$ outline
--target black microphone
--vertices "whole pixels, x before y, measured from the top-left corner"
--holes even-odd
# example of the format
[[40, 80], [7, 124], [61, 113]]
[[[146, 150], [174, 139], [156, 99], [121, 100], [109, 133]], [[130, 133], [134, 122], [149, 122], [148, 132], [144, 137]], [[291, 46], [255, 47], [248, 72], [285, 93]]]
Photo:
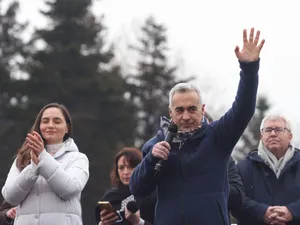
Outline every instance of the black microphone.
[[[172, 123], [168, 126], [168, 132], [165, 138], [165, 141], [169, 143], [170, 145], [172, 141], [178, 131], [178, 126], [176, 124]], [[161, 158], [156, 164], [154, 170], [155, 168], [156, 172], [160, 172], [162, 167], [163, 161]]]
[[139, 210], [135, 201], [129, 201], [126, 206], [128, 211], [129, 211], [134, 214], [135, 213]]

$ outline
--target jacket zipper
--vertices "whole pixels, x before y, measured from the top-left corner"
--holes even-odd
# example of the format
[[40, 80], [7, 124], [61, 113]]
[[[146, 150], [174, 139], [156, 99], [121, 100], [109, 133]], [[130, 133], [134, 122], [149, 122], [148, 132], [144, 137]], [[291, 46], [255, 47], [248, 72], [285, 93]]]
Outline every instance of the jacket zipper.
[[184, 205], [184, 195], [183, 197], [184, 183], [183, 171], [182, 162], [182, 150], [183, 144], [182, 147], [181, 145], [179, 149], [178, 147], [179, 154], [178, 155], [180, 170], [180, 174], [182, 182], [181, 181], [182, 185], [182, 192], [180, 202], [181, 200], [181, 207], [180, 205], [181, 211], [182, 225], [185, 225], [184, 208], [183, 203]]

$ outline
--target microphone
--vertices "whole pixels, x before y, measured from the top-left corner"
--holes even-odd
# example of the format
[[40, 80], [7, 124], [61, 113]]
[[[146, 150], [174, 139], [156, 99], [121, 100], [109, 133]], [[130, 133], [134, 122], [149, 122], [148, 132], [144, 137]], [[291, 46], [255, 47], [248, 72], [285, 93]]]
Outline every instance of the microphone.
[[135, 213], [139, 210], [135, 201], [129, 201], [126, 206], [128, 211], [129, 211], [134, 214]]
[[[178, 126], [176, 124], [172, 123], [168, 126], [168, 132], [165, 138], [165, 141], [169, 143], [170, 145], [172, 141], [178, 131]], [[154, 170], [155, 168], [156, 172], [160, 172], [162, 167], [163, 161], [161, 158], [156, 164]]]

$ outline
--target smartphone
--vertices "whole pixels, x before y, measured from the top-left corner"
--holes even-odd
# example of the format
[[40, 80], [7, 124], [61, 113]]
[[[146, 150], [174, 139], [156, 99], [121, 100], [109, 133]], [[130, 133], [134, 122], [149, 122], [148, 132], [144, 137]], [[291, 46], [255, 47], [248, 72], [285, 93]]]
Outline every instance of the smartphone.
[[114, 212], [115, 211], [110, 202], [106, 201], [99, 201], [98, 204], [99, 205], [101, 210], [102, 210], [106, 209], [108, 212]]
[[120, 211], [117, 211], [114, 209], [109, 201], [99, 201], [98, 204], [99, 205], [101, 210], [106, 209], [109, 213], [111, 212], [115, 212], [117, 214], [118, 218], [119, 219], [115, 222], [121, 222], [123, 221], [123, 217], [121, 216]]

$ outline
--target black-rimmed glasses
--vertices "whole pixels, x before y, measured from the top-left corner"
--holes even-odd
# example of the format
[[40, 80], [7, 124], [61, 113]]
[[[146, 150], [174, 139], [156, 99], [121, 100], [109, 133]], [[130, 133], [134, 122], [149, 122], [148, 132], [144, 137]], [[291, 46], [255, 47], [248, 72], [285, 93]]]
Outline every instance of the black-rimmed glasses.
[[263, 134], [268, 134], [268, 135], [272, 133], [273, 130], [276, 134], [281, 134], [285, 132], [285, 131], [289, 131], [289, 132], [291, 131], [287, 128], [283, 127], [268, 127], [264, 128], [261, 130]]

